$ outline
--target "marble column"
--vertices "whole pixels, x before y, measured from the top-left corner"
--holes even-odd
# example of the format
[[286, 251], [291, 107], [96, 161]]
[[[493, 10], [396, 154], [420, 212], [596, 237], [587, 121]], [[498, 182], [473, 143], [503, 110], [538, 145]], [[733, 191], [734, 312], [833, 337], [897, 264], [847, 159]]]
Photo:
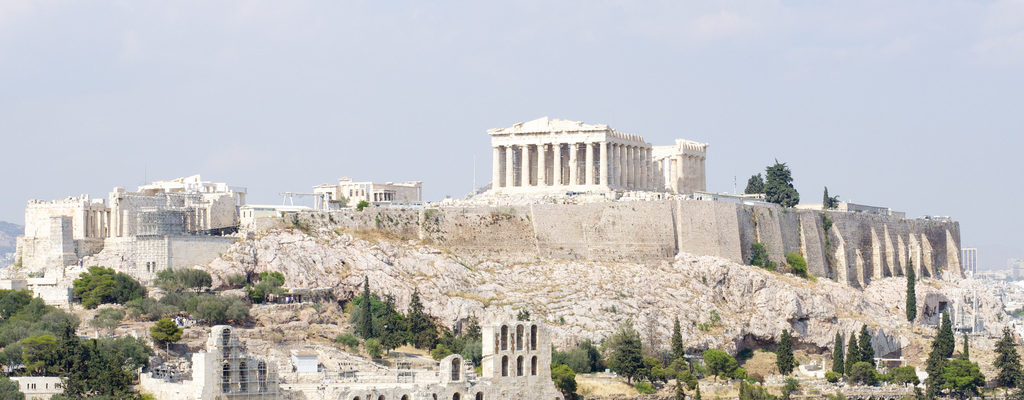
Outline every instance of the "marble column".
[[537, 186], [547, 186], [546, 162], [547, 144], [539, 144], [537, 147]]
[[506, 179], [504, 187], [514, 187], [514, 150], [513, 146], [506, 146], [505, 149], [505, 169]]
[[638, 150], [640, 161], [639, 165], [640, 171], [639, 188], [642, 190], [648, 190], [648, 166], [647, 153], [645, 148], [641, 147]]
[[561, 143], [556, 143], [552, 145], [553, 155], [553, 179], [552, 183], [554, 186], [558, 186], [562, 185], [562, 147]]
[[521, 187], [527, 187], [531, 186], [531, 168], [530, 145], [523, 145], [521, 153]]
[[609, 186], [608, 181], [608, 142], [600, 142], [599, 159], [599, 172], [598, 177], [600, 185]]
[[585, 185], [595, 185], [594, 162], [594, 143], [585, 143], [586, 148], [585, 151]]
[[501, 173], [502, 173], [500, 156], [501, 158], [501, 151], [500, 146], [496, 146], [492, 148], [493, 152], [492, 179], [492, 188], [496, 188], [501, 187]]
[[578, 143], [569, 143], [569, 185], [572, 186], [578, 185]]

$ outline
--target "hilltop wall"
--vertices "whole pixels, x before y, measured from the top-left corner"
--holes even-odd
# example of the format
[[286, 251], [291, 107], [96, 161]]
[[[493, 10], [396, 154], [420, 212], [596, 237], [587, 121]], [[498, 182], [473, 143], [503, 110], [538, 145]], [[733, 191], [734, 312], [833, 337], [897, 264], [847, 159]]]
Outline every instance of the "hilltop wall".
[[303, 229], [369, 231], [379, 231], [395, 237], [428, 241], [448, 250], [467, 262], [498, 261], [509, 263], [528, 263], [541, 259], [558, 258], [604, 261], [656, 261], [672, 259], [678, 252], [722, 257], [741, 264], [749, 259], [751, 245], [755, 242], [764, 243], [773, 261], [783, 262], [787, 252], [797, 252], [806, 257], [810, 273], [862, 287], [881, 277], [902, 276], [911, 261], [919, 276], [962, 276], [959, 259], [960, 240], [959, 223], [921, 220], [831, 211], [827, 212], [787, 209], [776, 206], [755, 206], [730, 203], [686, 200], [665, 200], [577, 204], [539, 204], [503, 207], [450, 207], [422, 210], [376, 209], [289, 214], [284, 220]]

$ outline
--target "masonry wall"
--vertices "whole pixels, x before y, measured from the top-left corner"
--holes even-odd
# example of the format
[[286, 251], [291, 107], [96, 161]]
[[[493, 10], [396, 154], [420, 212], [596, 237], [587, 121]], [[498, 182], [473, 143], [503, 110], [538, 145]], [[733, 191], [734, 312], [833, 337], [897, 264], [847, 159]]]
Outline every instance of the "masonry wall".
[[958, 223], [922, 220], [863, 214], [786, 209], [772, 205], [753, 206], [732, 203], [686, 200], [590, 203], [577, 205], [545, 204], [505, 207], [451, 207], [423, 210], [375, 209], [289, 214], [284, 219], [308, 229], [378, 230], [399, 238], [418, 238], [446, 248], [467, 261], [529, 262], [543, 258], [558, 258], [605, 261], [651, 261], [671, 259], [678, 252], [722, 257], [741, 263], [749, 260], [751, 245], [756, 242], [764, 243], [773, 262], [784, 262], [786, 253], [795, 252], [806, 257], [810, 273], [860, 286], [885, 276], [902, 276], [911, 263], [921, 276], [962, 276], [959, 259], [960, 237]]

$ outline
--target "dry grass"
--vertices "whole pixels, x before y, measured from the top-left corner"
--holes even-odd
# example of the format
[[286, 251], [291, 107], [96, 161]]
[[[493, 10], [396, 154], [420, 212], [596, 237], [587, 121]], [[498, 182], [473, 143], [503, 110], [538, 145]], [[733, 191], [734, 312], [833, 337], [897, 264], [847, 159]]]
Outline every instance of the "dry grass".
[[776, 357], [774, 353], [763, 351], [755, 351], [753, 357], [745, 362], [741, 367], [745, 369], [749, 376], [755, 374], [765, 377], [770, 375], [777, 374]]
[[638, 393], [633, 387], [620, 380], [621, 379], [608, 374], [600, 373], [593, 374], [576, 374], [577, 388], [577, 393], [582, 394], [585, 398], [598, 397], [625, 396], [634, 396]]

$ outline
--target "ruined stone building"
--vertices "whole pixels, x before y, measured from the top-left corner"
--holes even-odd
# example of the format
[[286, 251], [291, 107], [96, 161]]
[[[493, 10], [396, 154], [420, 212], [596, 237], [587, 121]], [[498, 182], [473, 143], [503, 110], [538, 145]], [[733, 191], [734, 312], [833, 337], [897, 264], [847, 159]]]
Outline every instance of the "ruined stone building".
[[545, 118], [516, 124], [510, 127], [488, 130], [493, 151], [492, 168], [492, 194], [545, 194], [562, 192], [663, 191], [680, 194], [688, 194], [706, 189], [705, 165], [707, 144], [678, 139], [675, 144], [667, 146], [651, 146], [641, 136], [619, 132], [606, 125]]
[[231, 326], [218, 325], [211, 328], [211, 333], [206, 344], [206, 351], [192, 354], [190, 370], [180, 371], [169, 368], [158, 368], [140, 375], [140, 385], [142, 392], [149, 393], [162, 400], [270, 400], [282, 398], [276, 365], [265, 359], [247, 354], [245, 344], [239, 341]]
[[161, 269], [210, 262], [234, 240], [222, 236], [236, 231], [239, 225], [239, 207], [244, 205], [246, 189], [201, 180], [198, 175], [141, 186], [134, 193], [115, 187], [109, 195], [109, 202], [84, 195], [50, 202], [35, 200], [28, 201], [25, 214], [25, 234], [17, 240], [16, 262], [25, 272], [44, 272], [48, 275], [62, 276], [64, 266], [83, 264], [90, 257], [88, 261], [127, 272], [145, 281]]
[[422, 203], [422, 182], [418, 181], [377, 183], [371, 182], [357, 182], [348, 177], [340, 178], [337, 185], [327, 184], [318, 185], [314, 187], [314, 210], [336, 210], [345, 207], [353, 207], [363, 200], [374, 206], [401, 205], [412, 205]]

